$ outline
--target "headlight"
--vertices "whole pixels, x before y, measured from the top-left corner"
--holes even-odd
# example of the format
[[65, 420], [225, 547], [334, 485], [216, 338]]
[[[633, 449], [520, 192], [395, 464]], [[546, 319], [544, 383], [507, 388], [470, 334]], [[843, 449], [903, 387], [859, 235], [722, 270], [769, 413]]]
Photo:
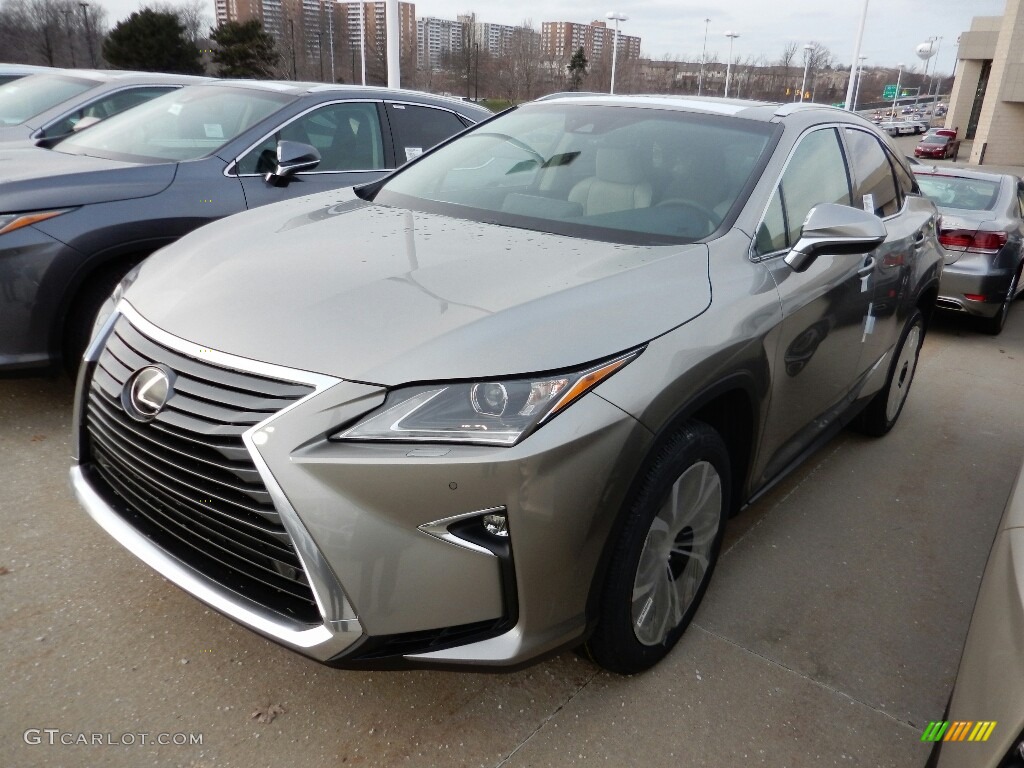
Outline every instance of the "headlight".
[[55, 209], [57, 210], [41, 211], [28, 213], [0, 214], [0, 235], [49, 219], [71, 210], [72, 209]]
[[90, 339], [94, 339], [97, 334], [112, 314], [125, 292], [137, 278], [141, 268], [141, 264], [131, 269], [128, 273], [117, 285], [114, 290], [101, 306], [98, 312], [90, 335]]
[[604, 363], [582, 370], [536, 377], [416, 386], [392, 390], [381, 408], [365, 417], [355, 425], [332, 436], [334, 440], [467, 443], [510, 446], [635, 358], [642, 350], [635, 350]]

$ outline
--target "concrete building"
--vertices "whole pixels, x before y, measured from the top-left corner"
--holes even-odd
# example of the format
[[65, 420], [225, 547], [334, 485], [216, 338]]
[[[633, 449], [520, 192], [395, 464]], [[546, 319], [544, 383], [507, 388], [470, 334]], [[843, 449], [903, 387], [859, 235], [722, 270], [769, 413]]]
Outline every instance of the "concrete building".
[[511, 43], [515, 37], [517, 29], [522, 29], [515, 26], [475, 21], [473, 38], [480, 46], [481, 50], [485, 50], [492, 55], [500, 55]]
[[462, 22], [432, 17], [422, 17], [416, 19], [417, 29], [417, 41], [418, 53], [417, 64], [418, 68], [435, 70], [439, 68], [444, 57], [461, 49], [462, 44], [463, 26]]
[[282, 33], [282, 22], [284, 15], [283, 0], [216, 0], [215, 4], [216, 20], [217, 25], [229, 22], [244, 23], [253, 19], [259, 19], [265, 31], [279, 38]]
[[540, 34], [530, 28], [477, 21], [476, 14], [464, 14], [458, 16], [456, 21], [431, 17], [417, 18], [418, 66], [422, 68], [438, 69], [445, 55], [461, 51], [466, 42], [478, 44], [479, 50], [498, 57], [517, 41], [517, 37], [524, 35], [529, 37], [528, 45], [533, 49], [539, 48]]
[[954, 83], [946, 125], [959, 128], [961, 138], [974, 139], [970, 162], [981, 164], [1006, 165], [1024, 165], [1024, 0], [1007, 0], [1003, 17], [974, 17], [970, 30], [960, 36]]
[[[616, 31], [603, 20], [596, 20], [588, 24], [582, 24], [564, 21], [542, 23], [541, 36], [543, 53], [549, 57], [559, 60], [568, 60], [576, 50], [582, 47], [586, 56], [589, 61], [599, 61], [606, 50], [610, 56]], [[641, 38], [623, 34], [620, 28], [619, 37], [619, 57], [638, 58], [640, 54]]]

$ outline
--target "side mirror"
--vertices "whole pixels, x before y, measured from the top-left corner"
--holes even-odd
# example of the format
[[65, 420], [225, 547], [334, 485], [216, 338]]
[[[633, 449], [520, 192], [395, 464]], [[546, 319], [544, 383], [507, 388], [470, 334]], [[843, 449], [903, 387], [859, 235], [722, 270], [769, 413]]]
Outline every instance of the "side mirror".
[[280, 186], [287, 182], [288, 178], [300, 172], [312, 169], [319, 164], [321, 157], [317, 149], [311, 145], [299, 142], [280, 140], [277, 144], [277, 162], [275, 170], [265, 174], [265, 181], [274, 186]]
[[804, 222], [799, 239], [784, 260], [795, 272], [805, 271], [819, 254], [828, 253], [837, 255], [850, 254], [862, 254], [880, 245], [887, 236], [887, 230], [881, 219], [869, 212], [848, 206], [826, 203], [811, 208]]

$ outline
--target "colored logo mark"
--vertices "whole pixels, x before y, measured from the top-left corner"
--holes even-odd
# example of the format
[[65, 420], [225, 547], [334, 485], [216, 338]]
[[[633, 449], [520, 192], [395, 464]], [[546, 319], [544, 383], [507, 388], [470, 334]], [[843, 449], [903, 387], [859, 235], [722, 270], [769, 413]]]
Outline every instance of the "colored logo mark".
[[996, 721], [931, 721], [922, 734], [921, 741], [926, 742], [951, 741], [962, 741], [983, 742], [989, 739], [997, 723]]

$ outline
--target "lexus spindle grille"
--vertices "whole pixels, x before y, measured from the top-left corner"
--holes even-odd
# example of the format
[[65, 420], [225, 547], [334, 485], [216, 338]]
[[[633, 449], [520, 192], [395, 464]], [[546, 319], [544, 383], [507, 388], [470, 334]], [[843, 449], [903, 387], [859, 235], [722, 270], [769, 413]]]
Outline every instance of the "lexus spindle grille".
[[[248, 429], [314, 390], [311, 386], [261, 377], [214, 365], [167, 348], [141, 333], [123, 317], [119, 318], [94, 369], [84, 410], [89, 452], [94, 466], [93, 483], [122, 517], [167, 552], [227, 588], [297, 622], [317, 625], [322, 621], [304, 569], [241, 436]], [[129, 416], [122, 404], [122, 392], [135, 371], [157, 363], [174, 371], [172, 396], [152, 421], [141, 422]]]

